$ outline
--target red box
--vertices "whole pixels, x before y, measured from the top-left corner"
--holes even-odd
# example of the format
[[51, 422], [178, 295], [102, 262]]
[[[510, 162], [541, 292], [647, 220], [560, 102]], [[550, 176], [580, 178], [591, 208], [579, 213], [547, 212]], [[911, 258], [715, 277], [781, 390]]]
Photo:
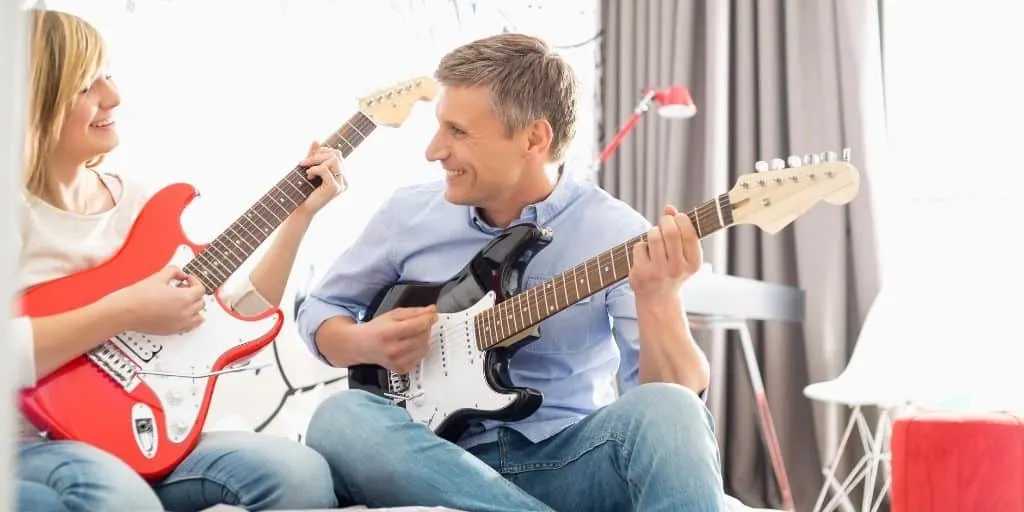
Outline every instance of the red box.
[[1005, 413], [970, 413], [930, 412], [896, 419], [893, 423], [892, 444], [892, 477], [891, 512], [1024, 512], [1024, 421], [1021, 416]]

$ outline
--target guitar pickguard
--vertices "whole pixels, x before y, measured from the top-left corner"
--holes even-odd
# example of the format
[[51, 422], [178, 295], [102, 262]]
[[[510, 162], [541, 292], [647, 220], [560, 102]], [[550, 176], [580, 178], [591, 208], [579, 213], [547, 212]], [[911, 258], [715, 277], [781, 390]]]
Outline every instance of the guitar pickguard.
[[469, 309], [451, 314], [440, 314], [430, 333], [430, 351], [419, 367], [408, 375], [408, 389], [404, 392], [408, 398], [405, 407], [413, 419], [434, 429], [455, 412], [468, 408], [492, 411], [503, 409], [515, 401], [516, 395], [497, 393], [487, 381], [485, 367], [486, 354], [478, 349], [474, 321], [475, 315], [495, 304], [495, 294], [491, 291]]
[[[173, 443], [183, 442], [196, 428], [202, 428], [197, 422], [209, 385], [209, 376], [218, 360], [231, 349], [250, 341], [260, 339], [273, 330], [277, 317], [272, 316], [259, 320], [244, 320], [237, 318], [220, 306], [214, 296], [206, 295], [203, 313], [204, 321], [198, 328], [186, 333], [163, 336], [131, 332], [121, 333], [89, 353], [89, 357], [115, 379], [130, 396], [142, 383], [157, 397], [158, 404], [145, 404], [139, 399], [140, 404], [160, 409], [165, 413], [166, 439]], [[192, 250], [182, 246], [172, 263], [180, 267], [192, 257]], [[133, 413], [132, 422], [142, 421]], [[243, 362], [234, 362], [235, 367]]]

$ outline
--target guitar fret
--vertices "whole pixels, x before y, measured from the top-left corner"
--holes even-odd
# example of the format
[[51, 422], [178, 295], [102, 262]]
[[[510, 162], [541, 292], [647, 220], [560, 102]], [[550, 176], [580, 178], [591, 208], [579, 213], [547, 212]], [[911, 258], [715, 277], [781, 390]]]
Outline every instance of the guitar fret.
[[564, 307], [568, 307], [569, 303], [565, 282], [565, 278], [564, 274], [559, 274], [561, 275], [555, 277], [555, 280], [561, 278], [561, 284], [555, 287], [555, 297], [556, 307], [558, 307], [557, 295], [557, 291], [560, 286], [563, 293], [564, 303]]
[[[237, 235], [240, 227], [241, 233], [241, 238], [254, 250], [259, 244], [259, 238], [254, 234], [241, 222], [237, 222], [228, 229], [233, 229]], [[239, 220], [245, 220], [244, 217]]]
[[210, 272], [205, 264], [197, 259], [192, 261], [198, 261], [197, 266], [201, 267], [201, 270], [193, 273], [203, 284], [206, 289], [211, 289], [212, 282], [208, 276]]
[[511, 310], [504, 313], [502, 313], [507, 315], [507, 319], [510, 326], [512, 330], [510, 333], [510, 335], [518, 332], [514, 308], [515, 302], [513, 301], [509, 303], [510, 307], [504, 309], [509, 309]]
[[339, 138], [341, 142], [343, 142], [350, 148], [354, 149], [355, 147], [353, 144], [348, 141], [345, 137], [340, 134], [338, 134], [338, 138]]
[[214, 274], [211, 277], [215, 279], [225, 279], [228, 277], [225, 272], [221, 267], [219, 262], [225, 257], [221, 254], [220, 259], [214, 257], [214, 252], [223, 252], [217, 247], [211, 243], [208, 250], [201, 253], [201, 257], [197, 257], [198, 263], [203, 264], [207, 275]]
[[280, 223], [283, 222], [283, 218], [279, 217], [277, 213], [275, 212], [261, 200], [255, 204], [263, 209], [266, 213], [273, 217], [276, 223]]
[[579, 288], [579, 282], [576, 276], [576, 272], [577, 266], [573, 266], [571, 270], [572, 270], [573, 280], [575, 288], [576, 294], [574, 300], [574, 302], [581, 299]]

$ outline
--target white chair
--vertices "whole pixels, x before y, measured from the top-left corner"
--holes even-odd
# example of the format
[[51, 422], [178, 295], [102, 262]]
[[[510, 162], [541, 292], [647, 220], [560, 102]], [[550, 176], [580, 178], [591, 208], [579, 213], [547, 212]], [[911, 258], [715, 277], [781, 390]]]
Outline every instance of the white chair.
[[[1014, 301], [1000, 301], [994, 290], [1006, 282], [993, 272], [981, 271], [959, 273], [946, 266], [945, 272], [919, 271], [891, 281], [879, 292], [865, 320], [850, 361], [838, 378], [808, 385], [803, 392], [809, 399], [850, 407], [850, 416], [836, 452], [823, 470], [825, 481], [813, 510], [877, 510], [889, 489], [891, 472], [889, 445], [892, 418], [912, 409], [962, 409], [965, 405], [988, 410], [1013, 408], [1018, 398], [1004, 391], [1013, 371], [1011, 361], [1019, 362], [1018, 350], [1008, 339], [1015, 331], [1007, 329]], [[865, 453], [841, 482], [836, 474], [836, 469], [855, 430]], [[859, 485], [864, 487], [861, 507], [854, 507], [849, 495]], [[864, 411], [876, 408], [878, 415], [875, 425], [870, 425]]]

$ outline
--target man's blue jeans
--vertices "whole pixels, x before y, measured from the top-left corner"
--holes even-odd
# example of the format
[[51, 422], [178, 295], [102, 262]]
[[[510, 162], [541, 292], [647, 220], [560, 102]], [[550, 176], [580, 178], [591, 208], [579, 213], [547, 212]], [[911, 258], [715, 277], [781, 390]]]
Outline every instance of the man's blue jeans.
[[18, 455], [17, 510], [21, 512], [118, 511], [144, 512], [170, 510], [176, 512], [198, 511], [221, 503], [241, 506], [247, 510], [263, 510], [277, 508], [308, 509], [324, 509], [336, 506], [328, 468], [323, 459], [314, 451], [296, 442], [279, 437], [243, 432], [211, 432], [203, 435], [195, 450], [163, 481], [152, 487], [120, 460], [106, 452], [82, 443], [65, 441], [21, 443]]
[[537, 445], [512, 429], [500, 429], [498, 442], [473, 447], [468, 452], [434, 435], [426, 426], [413, 422], [405, 411], [388, 400], [363, 391], [344, 391], [323, 402], [312, 418], [305, 443], [322, 454], [331, 468], [336, 492], [341, 502], [371, 506], [442, 506], [469, 511], [629, 511], [725, 511], [718, 450], [709, 412], [697, 395], [682, 386], [658, 383], [639, 386], [621, 396], [617, 401]]

